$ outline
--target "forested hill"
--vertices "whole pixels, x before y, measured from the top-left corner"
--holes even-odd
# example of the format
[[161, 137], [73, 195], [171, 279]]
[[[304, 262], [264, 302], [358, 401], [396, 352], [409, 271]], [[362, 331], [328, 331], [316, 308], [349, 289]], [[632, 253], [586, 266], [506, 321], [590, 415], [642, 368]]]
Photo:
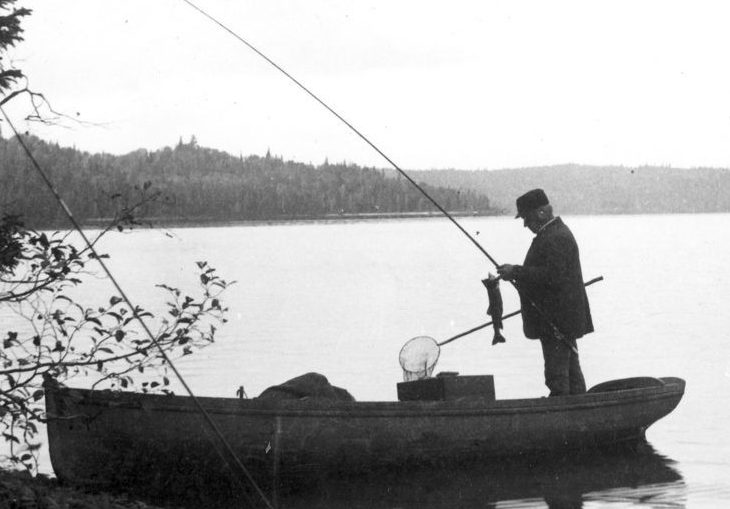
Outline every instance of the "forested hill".
[[[154, 151], [139, 150], [125, 155], [91, 154], [45, 142], [30, 136], [26, 140], [42, 168], [47, 170], [61, 195], [81, 222], [111, 216], [113, 210], [111, 196], [133, 192], [135, 186], [141, 187], [148, 181], [165, 196], [146, 208], [142, 215], [159, 221], [200, 222], [331, 217], [353, 214], [402, 214], [433, 211], [433, 206], [407, 181], [377, 169], [341, 164], [325, 164], [318, 166], [288, 161], [270, 155], [238, 157], [216, 150], [200, 147], [193, 141]], [[61, 211], [32, 169], [17, 140], [0, 139], [0, 204], [2, 213], [21, 214], [27, 224], [38, 227], [61, 224], [63, 220]], [[472, 191], [426, 187], [427, 191], [448, 211], [485, 214], [491, 212], [487, 198]]]
[[488, 196], [493, 207], [513, 214], [515, 198], [531, 188], [539, 187], [544, 188], [559, 214], [664, 213], [730, 212], [730, 170], [705, 168], [679, 169], [664, 167], [603, 167], [571, 165], [487, 171], [442, 170], [413, 172], [414, 178], [432, 185], [463, 187]]
[[[152, 188], [162, 191], [163, 197], [142, 211], [142, 216], [161, 222], [215, 222], [335, 217], [433, 212], [434, 208], [409, 182], [397, 176], [396, 171], [327, 163], [317, 166], [284, 160], [270, 155], [238, 157], [216, 150], [200, 147], [193, 140], [155, 151], [140, 150], [121, 156], [88, 153], [27, 137], [27, 143], [79, 220], [87, 223], [112, 215], [115, 204], [114, 195], [133, 195], [135, 187], [151, 181]], [[675, 169], [663, 167], [598, 167], [564, 165], [548, 167], [482, 171], [447, 170], [409, 171], [416, 181], [427, 183], [427, 191], [449, 211], [485, 214], [514, 212], [514, 199], [530, 188], [539, 187], [545, 189], [559, 214], [700, 212], [730, 212], [730, 171], [722, 169]], [[61, 211], [43, 185], [17, 141], [0, 138], [0, 213], [21, 214], [28, 225], [37, 227], [65, 224]]]

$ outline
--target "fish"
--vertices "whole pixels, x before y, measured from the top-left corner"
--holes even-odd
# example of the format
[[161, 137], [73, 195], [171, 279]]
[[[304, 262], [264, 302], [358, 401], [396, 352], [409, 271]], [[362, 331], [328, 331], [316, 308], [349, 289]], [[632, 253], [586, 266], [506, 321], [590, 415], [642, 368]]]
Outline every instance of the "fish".
[[487, 279], [483, 279], [482, 282], [488, 291], [489, 306], [486, 313], [491, 316], [494, 333], [492, 345], [507, 342], [501, 331], [503, 328], [502, 318], [503, 314], [503, 302], [499, 285], [499, 278], [490, 273]]

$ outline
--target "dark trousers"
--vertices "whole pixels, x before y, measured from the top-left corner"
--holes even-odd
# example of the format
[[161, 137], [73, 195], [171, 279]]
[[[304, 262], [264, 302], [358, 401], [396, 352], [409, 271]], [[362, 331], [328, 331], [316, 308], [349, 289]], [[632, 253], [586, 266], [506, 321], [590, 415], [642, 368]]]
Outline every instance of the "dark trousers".
[[[543, 351], [545, 369], [544, 373], [546, 386], [550, 389], [550, 396], [556, 396], [572, 394], [581, 394], [586, 392], [585, 381], [581, 369], [578, 354], [562, 341], [554, 337], [546, 337], [540, 339]], [[577, 349], [576, 339], [568, 339], [569, 343]]]

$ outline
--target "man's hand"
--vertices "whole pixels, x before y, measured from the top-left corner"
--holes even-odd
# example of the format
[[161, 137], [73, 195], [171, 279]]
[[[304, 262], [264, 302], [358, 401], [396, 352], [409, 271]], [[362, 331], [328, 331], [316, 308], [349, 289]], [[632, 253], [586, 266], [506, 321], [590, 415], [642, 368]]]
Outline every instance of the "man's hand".
[[504, 264], [497, 267], [497, 271], [500, 276], [505, 280], [510, 281], [514, 279], [517, 266], [518, 265]]

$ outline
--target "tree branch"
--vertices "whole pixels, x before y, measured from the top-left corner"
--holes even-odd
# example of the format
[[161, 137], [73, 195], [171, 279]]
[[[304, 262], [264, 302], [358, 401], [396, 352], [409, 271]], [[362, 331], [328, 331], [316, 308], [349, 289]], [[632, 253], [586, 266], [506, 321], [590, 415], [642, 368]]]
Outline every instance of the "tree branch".
[[67, 362], [58, 362], [40, 363], [29, 367], [1, 370], [0, 371], [0, 376], [10, 374], [22, 373], [23, 372], [32, 371], [43, 368], [62, 367], [75, 367], [96, 365], [100, 363], [104, 364], [133, 357], [137, 355], [148, 355], [145, 348], [110, 358], [83, 361]]

